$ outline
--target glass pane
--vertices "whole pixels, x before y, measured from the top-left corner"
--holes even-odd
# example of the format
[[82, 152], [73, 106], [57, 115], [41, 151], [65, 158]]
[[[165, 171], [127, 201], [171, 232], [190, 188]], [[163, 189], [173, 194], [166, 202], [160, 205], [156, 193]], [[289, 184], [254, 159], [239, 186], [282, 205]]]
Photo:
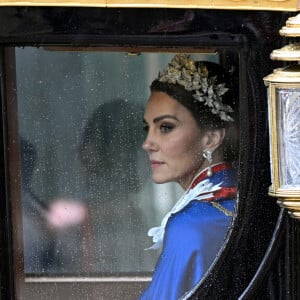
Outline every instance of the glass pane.
[[151, 64], [152, 56], [131, 57], [124, 53], [103, 53], [55, 52], [34, 48], [16, 49], [17, 79], [19, 122], [21, 141], [24, 221], [25, 273], [105, 273], [150, 271], [156, 258], [154, 253], [142, 250], [148, 247], [149, 242], [145, 233], [152, 222], [158, 220], [175, 192], [174, 187], [164, 187], [164, 200], [159, 207], [151, 199], [158, 191], [148, 179], [145, 156], [141, 149], [143, 139], [142, 126], [143, 105], [147, 97], [147, 86], [151, 73], [144, 75], [145, 66]]
[[[23, 200], [25, 273], [106, 273], [151, 271], [157, 258], [157, 252], [143, 250], [152, 244], [146, 234], [149, 227], [160, 223], [162, 217], [182, 192], [176, 185], [169, 184], [161, 186], [153, 184], [149, 175], [147, 159], [141, 148], [144, 136], [142, 129], [143, 110], [149, 94], [149, 84], [157, 75], [157, 71], [169, 62], [173, 54], [146, 54], [131, 56], [126, 53], [59, 52], [28, 47], [16, 49], [18, 105], [22, 170], [22, 188]], [[211, 55], [211, 61], [219, 58], [215, 55]]]
[[279, 167], [280, 179], [280, 188], [300, 188], [300, 89], [285, 89], [279, 88], [275, 90], [277, 94], [278, 120], [278, 136], [283, 137], [279, 144], [279, 154], [281, 158]]
[[[26, 277], [34, 281], [33, 275], [39, 277], [69, 276], [103, 278], [133, 278], [138, 275], [150, 278], [162, 251], [148, 250], [153, 244], [147, 233], [149, 229], [160, 224], [167, 213], [171, 211], [170, 216], [178, 212], [177, 206], [171, 210], [185, 191], [175, 183], [154, 184], [149, 166], [149, 159], [141, 147], [147, 135], [143, 131], [143, 116], [150, 94], [149, 84], [158, 77], [158, 72], [166, 68], [175, 53], [145, 53], [65, 51], [30, 47], [16, 48], [16, 76], [22, 192], [24, 264]], [[220, 193], [219, 199], [225, 199], [221, 206], [214, 202], [209, 208], [214, 212], [201, 215], [201, 222], [207, 222], [210, 232], [205, 232], [204, 243], [210, 245], [207, 251], [203, 251], [203, 260], [200, 264], [202, 278], [210, 267], [222, 246], [233, 218], [237, 185], [236, 175], [238, 127], [231, 126], [229, 131], [218, 131], [222, 150], [227, 149], [226, 159], [217, 162], [213, 169], [230, 182], [224, 189], [214, 186]], [[211, 61], [217, 65], [222, 62], [238, 79], [237, 54], [229, 51], [221, 53], [210, 51], [201, 54], [191, 54], [191, 59]], [[214, 91], [220, 95], [227, 91], [221, 83]], [[238, 118], [238, 108], [234, 108], [234, 118]], [[238, 106], [238, 95], [233, 102]], [[212, 111], [219, 113], [216, 105]]]

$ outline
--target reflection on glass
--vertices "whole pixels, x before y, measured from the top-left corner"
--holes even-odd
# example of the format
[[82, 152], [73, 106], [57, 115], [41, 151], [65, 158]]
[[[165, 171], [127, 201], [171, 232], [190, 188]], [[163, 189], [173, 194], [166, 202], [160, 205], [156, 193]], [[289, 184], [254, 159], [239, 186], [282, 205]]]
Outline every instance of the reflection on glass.
[[[144, 137], [142, 120], [144, 104], [148, 96], [148, 84], [155, 74], [151, 71], [153, 62], [168, 60], [168, 54], [163, 57], [152, 54], [130, 57], [126, 53], [64, 52], [50, 51], [28, 47], [23, 49], [16, 49], [19, 128], [22, 138], [34, 151], [34, 157], [21, 145], [21, 161], [30, 160], [34, 161], [29, 172], [22, 172], [22, 179], [24, 183], [23, 198], [25, 273], [84, 274], [111, 274], [129, 272], [151, 272], [159, 253], [143, 250], [151, 245], [147, 235], [147, 229], [159, 221], [167, 209], [171, 206], [179, 191], [172, 185], [157, 187], [153, 185], [148, 174], [147, 158], [141, 147]], [[31, 197], [27, 196], [29, 189]]]
[[145, 184], [144, 177], [139, 175], [139, 168], [143, 167], [140, 156], [140, 149], [142, 142], [140, 119], [142, 112], [139, 103], [134, 103], [121, 99], [116, 99], [98, 106], [88, 121], [83, 133], [82, 139], [79, 149], [79, 157], [85, 172], [86, 188], [84, 195], [88, 202], [89, 220], [91, 224], [98, 224], [99, 227], [91, 226], [90, 238], [88, 242], [91, 249], [95, 249], [89, 258], [92, 263], [89, 268], [90, 273], [99, 271], [113, 273], [124, 271], [130, 272], [139, 271], [145, 260], [141, 248], [145, 231], [142, 215], [138, 204], [137, 194]]
[[[147, 234], [148, 229], [160, 223], [164, 216], [174, 205], [188, 186], [169, 183], [158, 185], [152, 182], [147, 155], [142, 148], [145, 135], [142, 129], [144, 110], [150, 93], [149, 85], [157, 76], [158, 70], [163, 70], [174, 55], [149, 53], [132, 57], [125, 53], [87, 52], [61, 52], [25, 47], [16, 51], [18, 114], [19, 120], [22, 186], [24, 249], [25, 272], [29, 274], [89, 274], [106, 275], [126, 273], [153, 272], [160, 250], [144, 250], [151, 247], [152, 243]], [[204, 248], [211, 254], [210, 259], [204, 262], [203, 274], [211, 263], [222, 243], [231, 220], [229, 216], [221, 234], [218, 226], [213, 226], [215, 233], [221, 236], [215, 250]], [[218, 62], [218, 55], [194, 55], [198, 59]], [[227, 208], [227, 201], [224, 209], [234, 210], [232, 202]], [[221, 213], [219, 208], [209, 207], [216, 213]], [[202, 218], [204, 223], [209, 215], [204, 212]], [[212, 244], [208, 234], [205, 244]], [[193, 262], [190, 267], [199, 266], [198, 262]]]
[[299, 152], [300, 128], [299, 118], [300, 114], [300, 89], [290, 89], [278, 88], [277, 91], [278, 106], [279, 110], [278, 115], [278, 121], [280, 133], [279, 136], [283, 137], [280, 143], [279, 148], [280, 156], [282, 159], [280, 166], [280, 172], [281, 176], [280, 181], [282, 188], [299, 188], [300, 184], [300, 156]]

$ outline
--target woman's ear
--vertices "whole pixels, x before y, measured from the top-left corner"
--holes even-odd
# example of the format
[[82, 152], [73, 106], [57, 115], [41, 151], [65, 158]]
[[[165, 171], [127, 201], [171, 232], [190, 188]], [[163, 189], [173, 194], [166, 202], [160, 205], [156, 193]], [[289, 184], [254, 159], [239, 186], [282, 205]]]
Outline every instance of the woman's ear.
[[226, 129], [224, 128], [219, 128], [221, 129], [208, 130], [206, 133], [207, 137], [206, 141], [206, 145], [205, 149], [208, 149], [212, 151], [213, 152], [217, 149], [219, 148], [223, 141], [226, 133]]

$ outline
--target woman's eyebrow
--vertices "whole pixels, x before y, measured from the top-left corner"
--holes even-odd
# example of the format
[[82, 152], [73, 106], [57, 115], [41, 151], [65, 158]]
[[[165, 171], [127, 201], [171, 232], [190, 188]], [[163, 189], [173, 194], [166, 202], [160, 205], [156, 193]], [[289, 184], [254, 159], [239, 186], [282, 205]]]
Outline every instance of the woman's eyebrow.
[[166, 118], [169, 118], [173, 119], [177, 121], [180, 121], [173, 115], [161, 115], [163, 116], [159, 116], [153, 119], [153, 123], [156, 123]]

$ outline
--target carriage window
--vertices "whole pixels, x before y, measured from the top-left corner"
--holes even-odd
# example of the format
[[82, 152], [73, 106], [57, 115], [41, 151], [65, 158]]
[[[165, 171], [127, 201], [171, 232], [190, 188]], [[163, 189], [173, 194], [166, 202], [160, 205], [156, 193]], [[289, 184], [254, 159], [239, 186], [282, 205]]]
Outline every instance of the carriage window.
[[[11, 109], [15, 114], [14, 126], [10, 125], [10, 143], [16, 145], [19, 153], [20, 199], [21, 221], [17, 224], [22, 230], [22, 238], [18, 242], [23, 251], [25, 282], [32, 287], [43, 280], [71, 278], [75, 281], [81, 278], [93, 278], [105, 282], [124, 279], [125, 282], [144, 282], [130, 299], [135, 299], [151, 278], [152, 273], [159, 255], [159, 251], [147, 250], [153, 244], [147, 233], [149, 228], [160, 224], [163, 217], [180, 197], [183, 191], [178, 185], [170, 183], [159, 185], [152, 183], [147, 155], [142, 148], [144, 138], [143, 125], [144, 109], [150, 94], [149, 85], [173, 57], [174, 53], [83, 51], [25, 47], [15, 49], [16, 107]], [[230, 69], [233, 76], [238, 74], [238, 54], [228, 50], [211, 49], [202, 53], [191, 53], [192, 58], [220, 63]], [[27, 299], [34, 299], [34, 295], [27, 291]], [[80, 297], [73, 291], [71, 299]], [[104, 293], [100, 288], [98, 294]], [[91, 295], [89, 299], [97, 299]]]

